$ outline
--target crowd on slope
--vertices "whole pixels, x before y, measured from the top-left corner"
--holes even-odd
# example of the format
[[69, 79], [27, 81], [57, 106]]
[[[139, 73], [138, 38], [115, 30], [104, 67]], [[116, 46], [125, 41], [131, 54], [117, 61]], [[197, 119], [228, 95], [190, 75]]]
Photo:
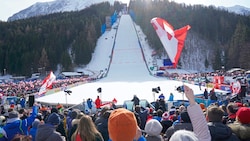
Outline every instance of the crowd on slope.
[[[38, 93], [41, 87], [43, 80], [39, 79], [35, 79], [37, 80], [16, 81], [18, 82], [8, 81], [0, 83], [0, 96], [16, 96], [20, 97], [24, 96], [28, 94], [34, 94]], [[172, 79], [181, 81], [185, 81], [191, 83], [197, 82], [204, 86], [207, 85], [204, 83], [212, 82], [213, 80], [207, 78], [210, 78], [214, 76], [225, 76], [236, 77], [240, 77], [244, 78], [241, 82], [247, 85], [247, 90], [249, 94], [250, 92], [250, 88], [249, 84], [246, 79], [246, 74], [238, 72], [236, 73], [219, 72], [221, 71], [218, 72], [200, 73], [180, 74], [174, 73], [175, 74], [170, 74], [166, 76], [168, 79]], [[83, 76], [81, 77], [75, 77], [63, 79], [56, 79], [56, 80], [53, 84], [53, 88], [67, 87], [67, 86], [81, 82], [85, 83], [86, 82], [93, 81], [97, 79], [93, 78], [87, 78]], [[225, 82], [226, 85], [229, 82]], [[203, 78], [203, 80], [200, 79]]]
[[[21, 81], [15, 82], [9, 81], [11, 82], [0, 83], [0, 92], [2, 96], [17, 96], [19, 97], [24, 96], [28, 94], [34, 94], [38, 93], [42, 85], [43, 81], [44, 80], [38, 79], [37, 80], [29, 81]], [[85, 77], [73, 77], [75, 78], [57, 79], [53, 84], [53, 88], [67, 87], [67, 86], [81, 82], [86, 82], [91, 80]]]
[[[4, 107], [1, 108], [0, 124], [0, 141], [15, 141], [19, 140], [26, 141], [96, 141], [179, 141], [216, 141], [220, 140], [229, 141], [246, 141], [250, 140], [250, 118], [250, 108], [248, 107], [248, 103], [242, 103], [231, 101], [229, 101], [227, 105], [219, 105], [215, 102], [206, 108], [203, 103], [196, 103], [194, 94], [192, 89], [187, 86], [184, 86], [185, 94], [189, 102], [188, 106], [181, 105], [173, 106], [169, 109], [159, 103], [159, 106], [155, 108], [149, 107], [143, 107], [139, 105], [140, 99], [135, 95], [132, 100], [134, 103], [134, 107], [132, 111], [122, 108], [111, 107], [105, 106], [101, 107], [99, 102], [96, 99], [95, 102], [100, 106], [96, 112], [77, 109], [63, 109], [63, 106], [59, 104], [55, 107], [48, 107], [35, 103], [31, 110], [25, 107], [17, 111], [15, 106], [8, 109]], [[159, 101], [164, 101], [165, 99], [163, 95], [159, 95]]]

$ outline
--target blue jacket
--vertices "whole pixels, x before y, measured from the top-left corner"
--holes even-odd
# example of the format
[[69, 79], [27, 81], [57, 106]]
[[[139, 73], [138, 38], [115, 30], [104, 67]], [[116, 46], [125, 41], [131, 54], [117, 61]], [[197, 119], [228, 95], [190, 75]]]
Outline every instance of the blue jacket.
[[14, 121], [8, 122], [8, 120], [5, 126], [3, 126], [3, 129], [0, 134], [1, 134], [0, 139], [0, 141], [11, 141], [17, 133], [18, 134], [28, 135], [28, 127], [30, 127], [35, 119], [37, 115], [38, 111], [38, 107], [37, 106], [33, 106], [33, 108], [32, 115], [29, 117], [23, 120], [18, 119], [20, 118], [10, 119]]

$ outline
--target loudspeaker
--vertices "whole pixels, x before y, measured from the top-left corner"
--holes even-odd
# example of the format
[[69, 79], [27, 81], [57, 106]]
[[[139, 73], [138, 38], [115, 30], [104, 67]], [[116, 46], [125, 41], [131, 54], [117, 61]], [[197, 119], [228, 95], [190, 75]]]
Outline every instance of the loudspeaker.
[[30, 107], [32, 107], [35, 101], [35, 99], [34, 95], [30, 95], [28, 100], [29, 106]]

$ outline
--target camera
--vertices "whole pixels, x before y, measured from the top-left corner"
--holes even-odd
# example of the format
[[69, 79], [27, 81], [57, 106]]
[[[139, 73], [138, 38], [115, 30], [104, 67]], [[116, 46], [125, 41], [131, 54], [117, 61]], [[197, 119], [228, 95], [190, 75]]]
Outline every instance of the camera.
[[71, 92], [72, 94], [72, 91], [70, 90], [65, 90], [63, 91], [70, 95]]
[[182, 85], [183, 86], [179, 86], [175, 89], [179, 92], [184, 92], [184, 86]]

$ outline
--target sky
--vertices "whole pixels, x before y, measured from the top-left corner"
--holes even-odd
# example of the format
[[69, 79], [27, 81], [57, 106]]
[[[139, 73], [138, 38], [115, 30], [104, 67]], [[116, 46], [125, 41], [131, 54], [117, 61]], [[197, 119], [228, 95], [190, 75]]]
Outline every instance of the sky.
[[[115, 98], [120, 106], [124, 101], [132, 99], [135, 94], [141, 99], [145, 99], [150, 102], [155, 101], [162, 92], [168, 100], [170, 93], [174, 93], [174, 100], [180, 100], [187, 99], [175, 89], [184, 83], [180, 81], [168, 80], [163, 77], [156, 77], [150, 74], [156, 74], [147, 69], [152, 65], [152, 60], [151, 55], [152, 51], [145, 40], [145, 36], [138, 25], [134, 25], [129, 15], [122, 15], [121, 19], [112, 26], [115, 27], [119, 24], [118, 29], [113, 28], [109, 31], [106, 31], [98, 40], [96, 48], [93, 54], [92, 60], [89, 63], [84, 70], [90, 70], [98, 74], [100, 72], [108, 72], [106, 77], [93, 82], [80, 85], [68, 89], [72, 91], [72, 95], [68, 95], [61, 91], [55, 90], [55, 93], [36, 99], [36, 101], [51, 103], [58, 104], [56, 103], [69, 104], [78, 104], [89, 98], [95, 100], [98, 95], [102, 101], [111, 101]], [[192, 88], [195, 94], [203, 94], [205, 87], [200, 90], [198, 85], [186, 84]], [[160, 93], [153, 93], [151, 89], [161, 87]], [[96, 92], [98, 88], [103, 88], [101, 93]], [[145, 62], [141, 50], [142, 48], [145, 58]], [[83, 71], [83, 69], [79, 69], [76, 71]], [[142, 45], [139, 45], [138, 39]], [[179, 70], [173, 69], [177, 72]], [[112, 52], [113, 46], [114, 50]]]
[[[0, 0], [0, 20], [5, 21], [7, 21], [8, 17], [9, 17], [18, 12], [38, 2], [55, 1], [53, 0]], [[248, 0], [171, 0], [179, 3], [183, 3], [184, 2], [188, 4], [197, 4], [212, 5], [210, 4], [217, 6], [224, 6], [228, 7], [236, 5], [241, 5], [250, 8], [250, 1]], [[120, 0], [127, 3], [130, 0]]]

